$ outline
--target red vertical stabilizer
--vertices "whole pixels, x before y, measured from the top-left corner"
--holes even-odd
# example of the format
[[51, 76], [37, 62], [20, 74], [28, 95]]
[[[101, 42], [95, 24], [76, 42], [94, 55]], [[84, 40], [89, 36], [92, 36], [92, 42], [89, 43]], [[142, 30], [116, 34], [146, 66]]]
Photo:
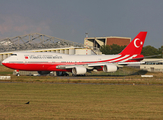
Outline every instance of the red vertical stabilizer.
[[142, 49], [144, 44], [147, 33], [146, 31], [144, 32], [145, 31], [141, 31], [129, 44], [121, 53], [118, 54], [123, 55], [127, 55], [125, 54], [130, 55], [139, 54], [137, 55], [141, 54]]

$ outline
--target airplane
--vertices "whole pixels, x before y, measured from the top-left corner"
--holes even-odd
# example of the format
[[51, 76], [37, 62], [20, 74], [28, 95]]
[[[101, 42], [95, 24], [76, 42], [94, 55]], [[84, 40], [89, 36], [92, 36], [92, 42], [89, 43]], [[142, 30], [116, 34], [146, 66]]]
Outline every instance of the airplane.
[[126, 65], [138, 63], [141, 63], [141, 61], [144, 57], [141, 53], [145, 40], [147, 33], [146, 31], [141, 31], [129, 44], [121, 53], [114, 55], [71, 55], [58, 53], [44, 52], [18, 52], [11, 54], [11, 56], [2, 61], [2, 64], [7, 67], [19, 71], [19, 70], [30, 71], [38, 71], [38, 73], [49, 73], [52, 71], [71, 72], [75, 76], [80, 75], [84, 75], [87, 73], [85, 72], [95, 71], [114, 72], [118, 70], [119, 67]]

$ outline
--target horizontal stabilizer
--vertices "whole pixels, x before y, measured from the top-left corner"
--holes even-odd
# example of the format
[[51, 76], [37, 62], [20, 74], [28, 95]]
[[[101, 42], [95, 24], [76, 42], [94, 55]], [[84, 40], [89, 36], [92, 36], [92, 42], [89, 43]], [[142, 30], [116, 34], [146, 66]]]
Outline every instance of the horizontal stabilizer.
[[130, 60], [137, 60], [138, 61], [144, 59], [144, 57], [139, 57], [141, 58], [137, 58], [129, 59]]

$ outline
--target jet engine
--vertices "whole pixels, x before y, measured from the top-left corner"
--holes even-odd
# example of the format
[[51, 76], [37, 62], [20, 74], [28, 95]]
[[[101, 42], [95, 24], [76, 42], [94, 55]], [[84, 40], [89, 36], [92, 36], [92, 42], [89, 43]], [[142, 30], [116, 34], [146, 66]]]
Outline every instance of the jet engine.
[[41, 75], [46, 75], [50, 73], [52, 71], [36, 71]]
[[113, 64], [108, 64], [103, 66], [103, 71], [106, 72], [113, 72], [117, 71], [117, 66]]
[[86, 68], [81, 66], [77, 66], [77, 67], [72, 68], [72, 74], [77, 75], [83, 75], [87, 72]]

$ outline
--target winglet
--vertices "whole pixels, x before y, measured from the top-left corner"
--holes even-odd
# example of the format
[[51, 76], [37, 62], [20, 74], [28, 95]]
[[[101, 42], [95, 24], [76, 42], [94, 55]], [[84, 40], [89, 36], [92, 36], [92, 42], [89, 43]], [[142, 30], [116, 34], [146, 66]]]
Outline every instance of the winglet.
[[142, 49], [144, 44], [147, 33], [146, 31], [141, 31], [129, 44], [121, 53], [118, 54], [124, 55], [129, 54], [129, 55], [138, 54], [138, 55], [141, 54]]

